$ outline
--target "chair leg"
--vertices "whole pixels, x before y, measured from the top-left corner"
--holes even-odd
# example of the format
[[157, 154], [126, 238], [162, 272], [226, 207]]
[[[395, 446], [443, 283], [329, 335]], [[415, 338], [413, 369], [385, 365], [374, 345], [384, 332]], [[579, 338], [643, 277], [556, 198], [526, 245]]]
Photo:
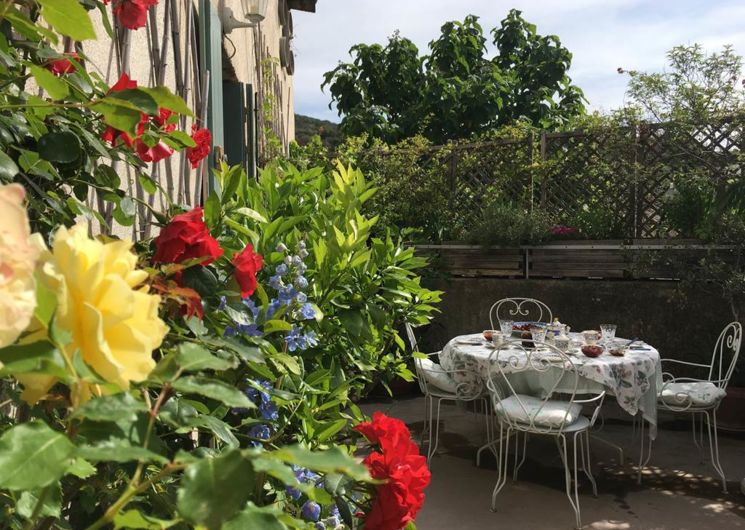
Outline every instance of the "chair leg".
[[[712, 410], [710, 416], [708, 411], [704, 412], [707, 424], [710, 450], [712, 464], [715, 469], [721, 478], [723, 493], [727, 494], [727, 485], [726, 478], [719, 459], [719, 454], [718, 439], [716, 417], [716, 410]], [[713, 436], [712, 433], [712, 421], [713, 423]]]
[[564, 464], [565, 474], [565, 478], [566, 494], [575, 513], [576, 527], [577, 529], [581, 528], [581, 520], [579, 508], [578, 493], [577, 468], [577, 436], [576, 432], [574, 437], [573, 458], [574, 498], [572, 495], [572, 475], [569, 464], [567, 452], [567, 441], [565, 435], [562, 434], [557, 436], [557, 444], [559, 445], [561, 457]]
[[498, 478], [492, 494], [491, 510], [496, 512], [496, 497], [507, 482], [507, 467], [509, 448], [509, 444], [511, 436], [511, 430], [509, 427], [505, 437], [503, 427], [500, 423], [499, 457], [498, 460]]
[[579, 436], [582, 461], [583, 470], [593, 486], [593, 493], [596, 499], [598, 495], [597, 490], [597, 485], [591, 470], [590, 455], [590, 438], [589, 431], [585, 431], [585, 436]]
[[515, 466], [513, 472], [513, 481], [517, 481], [518, 473], [519, 470], [525, 462], [527, 453], [527, 441], [529, 436], [527, 432], [523, 432], [522, 457], [518, 464], [517, 458], [519, 450], [520, 445], [519, 440], [519, 431], [516, 436], [516, 441]]
[[425, 443], [425, 437], [430, 430], [431, 416], [431, 408], [430, 404], [431, 400], [431, 396], [425, 394], [425, 399], [424, 424], [422, 430], [420, 441], [420, 451], [423, 450]]
[[439, 424], [440, 414], [442, 399], [437, 399], [436, 417], [434, 427], [434, 444], [430, 446], [428, 454], [428, 465], [431, 470], [431, 462], [432, 458], [435, 454], [438, 446], [439, 440]]

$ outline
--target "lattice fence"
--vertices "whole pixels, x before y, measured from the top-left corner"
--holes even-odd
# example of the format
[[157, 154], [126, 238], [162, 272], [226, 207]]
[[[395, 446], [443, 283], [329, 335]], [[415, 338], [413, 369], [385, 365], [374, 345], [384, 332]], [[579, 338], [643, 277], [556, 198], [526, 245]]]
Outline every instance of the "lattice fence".
[[[467, 212], [477, 212], [486, 204], [496, 201], [510, 202], [526, 209], [540, 208], [550, 214], [556, 222], [593, 227], [606, 238], [633, 239], [668, 237], [678, 235], [667, 230], [664, 215], [666, 198], [674, 191], [673, 184], [681, 179], [707, 179], [716, 184], [743, 178], [743, 153], [745, 115], [703, 125], [645, 124], [635, 127], [537, 134], [517, 139], [423, 148], [412, 155], [413, 146], [404, 147], [408, 154], [400, 159], [416, 166], [405, 170], [416, 179], [442, 183], [448, 194], [447, 211], [436, 212], [440, 217], [467, 224]], [[403, 151], [393, 148], [383, 153], [365, 153], [356, 161], [365, 172], [387, 178], [386, 172], [395, 173], [401, 168], [387, 166], [385, 159]]]

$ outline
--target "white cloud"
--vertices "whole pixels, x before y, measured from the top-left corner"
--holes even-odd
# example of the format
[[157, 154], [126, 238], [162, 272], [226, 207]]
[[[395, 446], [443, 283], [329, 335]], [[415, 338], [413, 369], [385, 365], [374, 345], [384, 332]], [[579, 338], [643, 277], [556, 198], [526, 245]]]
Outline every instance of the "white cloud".
[[297, 112], [337, 121], [336, 112], [328, 110], [329, 96], [319, 89], [324, 74], [341, 60], [346, 62], [348, 49], [356, 43], [384, 42], [396, 29], [412, 40], [425, 52], [428, 42], [437, 36], [440, 27], [446, 20], [461, 19], [471, 13], [479, 16], [486, 31], [497, 25], [512, 7], [522, 10], [525, 18], [537, 25], [540, 34], [557, 34], [574, 55], [570, 76], [584, 90], [592, 108], [606, 110], [623, 105], [626, 80], [615, 71], [619, 66], [641, 70], [662, 70], [665, 65], [665, 52], [676, 45], [700, 42], [711, 52], [732, 43], [739, 54], [745, 53], [745, 32], [742, 28], [745, 6], [740, 0], [657, 0], [564, 0], [560, 2], [548, 0], [514, 0], [510, 3], [497, 0], [319, 0], [316, 14], [295, 12], [296, 50], [295, 101]]

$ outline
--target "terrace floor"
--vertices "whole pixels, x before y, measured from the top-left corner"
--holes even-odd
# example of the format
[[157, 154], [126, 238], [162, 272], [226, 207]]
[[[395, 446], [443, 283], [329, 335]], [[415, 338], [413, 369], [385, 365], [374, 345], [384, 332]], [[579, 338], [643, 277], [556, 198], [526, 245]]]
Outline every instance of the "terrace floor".
[[[689, 424], [662, 416], [660, 429], [642, 485], [637, 485], [634, 460], [638, 459], [638, 439], [631, 444], [631, 424], [621, 411], [606, 401], [604, 408], [606, 421], [599, 435], [624, 447], [626, 461], [620, 465], [618, 452], [592, 440], [592, 467], [598, 486], [598, 498], [594, 498], [588, 481], [580, 476], [580, 503], [584, 529], [677, 529], [745, 529], [745, 497], [741, 492], [739, 483], [745, 476], [745, 436], [720, 434], [720, 455], [729, 483], [729, 493], [725, 495], [704, 455], [694, 446]], [[570, 529], [574, 527], [574, 516], [565, 493], [562, 465], [554, 441], [545, 437], [534, 437], [529, 442], [527, 459], [516, 482], [509, 481], [498, 497], [497, 513], [490, 512], [491, 493], [496, 479], [496, 461], [490, 453], [484, 457], [480, 468], [475, 466], [475, 452], [484, 440], [483, 419], [458, 406], [442, 404], [440, 448], [432, 461], [432, 482], [427, 491], [427, 499], [416, 521], [419, 530], [532, 529]], [[423, 424], [424, 397], [367, 403], [363, 408], [368, 413], [379, 409], [406, 422], [417, 439]]]

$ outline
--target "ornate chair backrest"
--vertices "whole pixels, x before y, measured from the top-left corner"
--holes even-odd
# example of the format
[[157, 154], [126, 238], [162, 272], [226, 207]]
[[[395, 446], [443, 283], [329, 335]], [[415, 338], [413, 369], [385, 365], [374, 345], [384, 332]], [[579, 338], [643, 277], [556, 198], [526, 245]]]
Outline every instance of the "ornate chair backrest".
[[[492, 403], [502, 422], [509, 424], [512, 429], [547, 434], [557, 434], [563, 431], [569, 420], [569, 406], [563, 417], [559, 416], [550, 426], [536, 424], [537, 415], [546, 409], [550, 402], [559, 399], [553, 395], [558, 394], [557, 389], [561, 384], [561, 401], [568, 403], [575, 400], [579, 379], [579, 374], [575, 365], [566, 354], [552, 345], [543, 343], [536, 343], [537, 349], [524, 348], [520, 342], [509, 342], [494, 350], [489, 357], [489, 368], [487, 386], [492, 398]], [[537, 372], [543, 382], [545, 394], [541, 399], [541, 405], [536, 408], [528, 407], [513, 386], [510, 376], [521, 372]], [[516, 405], [526, 420], [518, 422], [513, 418], [498, 411], [506, 409], [501, 404], [510, 397], [513, 408]]]
[[[426, 395], [428, 394], [428, 390], [427, 380], [424, 374], [424, 368], [422, 365], [422, 360], [416, 357], [414, 357], [415, 370], [419, 387], [422, 393]], [[412, 352], [413, 353], [419, 351], [417, 340], [412, 325], [406, 322], [405, 327], [407, 336]]]
[[709, 380], [725, 391], [733, 372], [739, 355], [742, 339], [742, 325], [738, 322], [732, 322], [725, 327], [720, 334], [715, 346], [712, 358], [709, 375]]
[[531, 298], [506, 298], [498, 301], [493, 304], [490, 309], [489, 314], [491, 329], [499, 329], [499, 319], [506, 319], [516, 321], [530, 321], [551, 323], [553, 320], [553, 316], [549, 307], [544, 303], [539, 300]]

